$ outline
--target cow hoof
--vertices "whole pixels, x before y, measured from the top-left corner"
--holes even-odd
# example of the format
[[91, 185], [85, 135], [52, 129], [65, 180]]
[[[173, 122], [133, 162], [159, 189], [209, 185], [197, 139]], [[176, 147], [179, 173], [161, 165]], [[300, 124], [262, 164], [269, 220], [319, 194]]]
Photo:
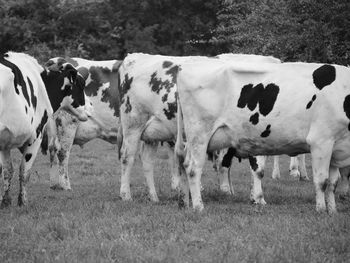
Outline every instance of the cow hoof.
[[21, 206], [26, 206], [27, 202], [27, 200], [22, 196], [24, 195], [19, 194], [18, 199], [18, 206], [23, 207]]
[[156, 203], [160, 202], [159, 201], [158, 197], [156, 196], [151, 197], [153, 196], [150, 197], [151, 202]]
[[132, 198], [130, 194], [125, 193], [121, 193], [120, 196], [123, 201], [132, 201]]
[[220, 191], [225, 194], [229, 195], [233, 195], [233, 192], [232, 194], [231, 190], [229, 186], [222, 186], [221, 188], [220, 186]]
[[301, 181], [305, 181], [306, 182], [311, 180], [307, 177], [300, 177], [299, 180]]
[[290, 176], [292, 176], [294, 178], [300, 178], [300, 172], [297, 170], [290, 170]]
[[261, 199], [251, 200], [252, 205], [253, 204], [254, 205], [260, 205], [265, 206], [267, 204], [265, 200], [263, 199], [265, 198], [259, 198]]
[[327, 212], [326, 207], [327, 206], [316, 205], [316, 212], [319, 213], [326, 213]]
[[332, 216], [337, 214], [337, 209], [335, 208], [331, 208], [333, 209], [329, 209], [327, 210], [328, 214], [328, 215]]

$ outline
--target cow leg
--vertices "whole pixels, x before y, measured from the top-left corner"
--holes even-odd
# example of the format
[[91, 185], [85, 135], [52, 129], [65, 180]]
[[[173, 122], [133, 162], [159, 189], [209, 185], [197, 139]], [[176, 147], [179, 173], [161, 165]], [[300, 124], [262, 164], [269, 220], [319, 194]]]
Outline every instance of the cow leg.
[[41, 143], [41, 140], [42, 139], [38, 138], [29, 146], [24, 147], [23, 152], [22, 160], [20, 165], [19, 176], [19, 191], [18, 202], [18, 206], [22, 206], [27, 204], [27, 194], [26, 187], [29, 181], [30, 175], [28, 171], [29, 171], [33, 164], [37, 154], [39, 148]]
[[320, 212], [326, 210], [325, 196], [325, 192], [327, 187], [329, 183], [329, 173], [331, 154], [332, 154], [333, 142], [325, 142], [323, 143], [318, 143], [310, 144], [311, 153], [312, 161], [313, 179], [315, 187], [316, 197], [316, 211]]
[[[55, 145], [50, 145], [50, 158], [52, 162], [50, 166], [50, 188], [56, 190], [71, 190], [71, 186], [69, 178], [68, 166], [69, 158], [70, 153], [77, 130], [79, 123], [74, 118], [70, 116], [65, 116], [63, 112], [56, 120], [57, 136], [52, 143]], [[57, 165], [54, 166], [53, 159], [57, 160]], [[52, 154], [56, 155], [57, 159], [55, 157], [51, 156]]]
[[71, 133], [66, 135], [65, 137], [60, 139], [60, 148], [57, 152], [58, 168], [58, 180], [55, 185], [51, 185], [51, 188], [54, 189], [71, 190], [71, 185], [70, 183], [68, 167], [69, 159], [70, 154], [74, 139], [75, 133]]
[[[201, 195], [201, 179], [202, 171], [205, 161], [206, 157], [206, 153], [207, 143], [199, 143], [196, 145], [188, 145], [188, 149], [185, 160], [184, 165], [186, 171], [190, 192], [192, 200], [193, 207], [195, 210], [202, 211], [204, 208]], [[198, 140], [198, 138], [195, 139]]]
[[341, 199], [345, 199], [349, 192], [349, 181], [350, 171], [350, 167], [345, 167], [347, 168], [343, 168], [339, 169], [341, 177], [339, 182], [337, 185], [337, 190]]
[[174, 153], [174, 149], [167, 144], [167, 142], [164, 146], [167, 152], [168, 158], [168, 164], [170, 168], [171, 178], [171, 189], [174, 190], [178, 190], [179, 186], [180, 188], [181, 178], [178, 172], [177, 173], [176, 157]]
[[141, 154], [140, 154], [143, 167], [144, 176], [146, 177], [149, 193], [151, 201], [155, 202], [159, 202], [159, 200], [156, 191], [154, 181], [154, 159], [156, 155], [158, 144], [159, 143], [143, 143], [141, 147]]
[[273, 156], [273, 164], [272, 179], [280, 179], [281, 177], [280, 173], [279, 160], [279, 155], [275, 155], [277, 156]]
[[250, 199], [253, 204], [257, 204], [266, 205], [264, 198], [262, 187], [262, 178], [264, 177], [264, 173], [266, 158], [266, 156], [258, 156], [256, 157], [249, 157], [249, 159], [251, 170], [251, 174], [252, 180]]
[[218, 171], [219, 182], [220, 186], [220, 190], [224, 193], [229, 195], [233, 195], [234, 193], [234, 191], [230, 181], [230, 168], [226, 168], [222, 167]]
[[329, 172], [329, 180], [328, 185], [326, 191], [326, 200], [327, 210], [329, 214], [334, 214], [337, 212], [336, 208], [335, 197], [334, 192], [335, 194], [336, 185], [340, 176], [339, 170], [337, 167], [331, 166], [330, 165]]
[[300, 178], [299, 163], [299, 162], [297, 157], [291, 157], [290, 159], [290, 163], [289, 170], [290, 176], [291, 176], [295, 178]]
[[123, 136], [123, 142], [121, 150], [121, 171], [122, 169], [121, 177], [120, 196], [122, 200], [127, 201], [132, 200], [130, 189], [130, 175], [135, 159], [136, 154], [139, 146], [141, 136], [139, 132], [134, 132]]
[[2, 174], [4, 185], [4, 194], [2, 198], [1, 206], [0, 207], [2, 208], [7, 207], [12, 204], [11, 203], [11, 199], [10, 192], [11, 182], [13, 174], [13, 167], [10, 150], [3, 150], [5, 151], [0, 151], [0, 157], [2, 165]]
[[305, 154], [301, 154], [300, 156], [299, 154], [300, 162], [299, 166], [300, 176], [300, 180], [303, 181], [308, 181], [310, 180], [307, 174], [305, 159]]
[[[217, 157], [213, 159], [213, 163], [214, 163], [213, 167], [216, 172], [219, 179], [219, 185], [220, 189], [223, 193], [230, 194], [228, 195], [234, 194], [234, 191], [230, 181], [230, 168], [232, 164], [232, 159], [230, 160], [229, 167], [223, 165], [223, 160], [226, 153], [225, 151], [221, 150], [219, 151], [218, 152]], [[217, 153], [213, 153], [214, 155]], [[225, 163], [225, 165], [229, 165], [227, 164]]]
[[176, 178], [178, 178], [178, 186], [176, 190], [178, 191], [178, 205], [180, 209], [183, 208], [188, 208], [189, 206], [189, 188], [188, 181], [186, 177], [186, 173], [184, 165], [185, 153], [184, 144], [178, 140], [177, 139], [175, 146], [175, 150], [174, 159], [176, 168]]

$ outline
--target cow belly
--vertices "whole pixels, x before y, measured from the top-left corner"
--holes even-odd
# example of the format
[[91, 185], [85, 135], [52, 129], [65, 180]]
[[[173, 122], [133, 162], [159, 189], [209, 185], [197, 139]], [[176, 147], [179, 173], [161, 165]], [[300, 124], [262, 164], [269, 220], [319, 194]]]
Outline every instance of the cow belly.
[[146, 127], [143, 131], [141, 136], [141, 140], [146, 141], [167, 141], [172, 140], [175, 138], [176, 128], [168, 128], [162, 121], [157, 119], [158, 118], [153, 118], [147, 123]]
[[210, 152], [217, 150], [230, 147], [234, 147], [236, 156], [244, 158], [249, 156], [264, 155], [276, 155], [283, 154], [296, 155], [310, 152], [310, 149], [305, 140], [299, 139], [294, 138], [289, 140], [286, 138], [264, 139], [257, 137], [249, 137], [241, 135], [238, 139], [236, 133], [226, 126], [218, 128], [212, 136], [209, 142], [207, 151]]

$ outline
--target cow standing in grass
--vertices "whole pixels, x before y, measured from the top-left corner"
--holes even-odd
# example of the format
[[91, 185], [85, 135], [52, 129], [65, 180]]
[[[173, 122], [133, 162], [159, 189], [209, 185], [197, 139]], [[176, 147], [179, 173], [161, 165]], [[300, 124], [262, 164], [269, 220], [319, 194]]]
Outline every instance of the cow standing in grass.
[[[232, 54], [226, 54], [220, 55], [214, 58], [202, 57], [176, 57], [135, 53], [127, 56], [120, 67], [120, 95], [121, 103], [120, 110], [121, 122], [123, 133], [123, 140], [121, 152], [121, 162], [122, 170], [120, 194], [123, 200], [131, 200], [130, 183], [130, 172], [139, 149], [141, 148], [141, 156], [143, 167], [143, 171], [147, 181], [150, 197], [152, 201], [157, 202], [158, 198], [154, 184], [154, 158], [155, 157], [159, 141], [173, 141], [176, 139], [177, 127], [176, 121], [177, 113], [177, 90], [175, 82], [177, 72], [182, 63], [189, 61], [198, 61], [198, 63], [212, 61], [230, 61], [234, 62], [245, 61], [255, 64], [266, 63], [279, 64], [280, 60], [272, 57], [268, 57], [252, 55]], [[253, 157], [251, 158], [253, 186], [251, 193], [251, 199], [254, 203], [261, 204], [265, 204], [261, 184], [261, 179], [263, 175], [263, 171], [264, 157], [257, 158]], [[178, 186], [178, 176], [172, 176], [172, 187]], [[230, 190], [227, 180], [221, 180], [227, 186], [221, 186], [221, 189]], [[174, 162], [171, 162], [172, 174], [176, 172], [174, 168]], [[174, 156], [169, 150], [170, 160], [173, 160]], [[142, 148], [140, 146], [143, 141]]]
[[118, 82], [118, 71], [121, 61], [116, 60], [96, 61], [87, 60], [79, 58], [52, 58], [47, 63], [48, 65], [55, 64], [61, 65], [68, 61], [74, 65], [86, 81], [85, 95], [86, 101], [86, 107], [88, 114], [88, 120], [85, 122], [80, 122], [77, 118], [62, 111], [58, 111], [54, 116], [56, 133], [54, 137], [49, 137], [50, 169], [50, 181], [52, 189], [67, 190], [71, 189], [68, 170], [69, 155], [73, 144], [81, 146], [93, 139], [99, 138], [113, 144], [117, 144], [117, 134], [119, 126], [119, 105]]
[[[205, 159], [205, 152], [230, 147], [234, 148], [236, 156], [245, 157], [257, 155], [298, 154], [311, 152], [314, 185], [316, 190], [316, 210], [321, 211], [327, 209], [330, 214], [336, 212], [334, 194], [335, 186], [339, 176], [339, 168], [348, 167], [350, 162], [350, 68], [335, 65], [304, 63], [291, 63], [256, 65], [244, 63], [236, 64], [223, 63], [219, 61], [183, 63], [177, 77], [179, 116], [176, 150], [179, 162], [186, 171], [188, 180], [182, 183], [182, 203], [189, 205], [189, 188], [194, 209], [202, 210], [203, 206], [200, 190], [200, 180]], [[186, 138], [186, 146], [183, 145]]]
[[84, 95], [83, 90], [85, 86], [85, 81], [71, 64], [65, 63], [58, 67], [50, 67], [46, 69], [39, 65], [37, 61], [28, 55], [21, 53], [9, 52], [0, 56], [0, 155], [2, 166], [2, 172], [4, 183], [4, 194], [2, 200], [1, 207], [5, 207], [11, 205], [10, 189], [13, 173], [13, 169], [11, 157], [11, 149], [18, 148], [21, 152], [23, 157], [21, 161], [19, 175], [19, 182], [20, 186], [18, 200], [18, 205], [25, 205], [27, 202], [26, 186], [29, 180], [29, 171], [35, 159], [42, 140], [43, 130], [54, 112], [61, 108], [74, 115], [82, 121], [88, 120], [85, 112], [77, 108], [85, 105]]

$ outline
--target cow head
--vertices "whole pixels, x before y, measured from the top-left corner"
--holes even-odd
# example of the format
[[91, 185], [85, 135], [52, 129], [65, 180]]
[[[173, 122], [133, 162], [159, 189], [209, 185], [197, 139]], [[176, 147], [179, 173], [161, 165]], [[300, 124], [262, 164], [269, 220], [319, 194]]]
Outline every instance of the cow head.
[[68, 112], [79, 119], [81, 121], [87, 121], [87, 116], [84, 110], [85, 100], [84, 94], [85, 82], [84, 78], [80, 75], [76, 69], [69, 63], [54, 63], [51, 61], [45, 65], [46, 68], [41, 75], [45, 85], [50, 102], [54, 112], [60, 109], [66, 110]]

